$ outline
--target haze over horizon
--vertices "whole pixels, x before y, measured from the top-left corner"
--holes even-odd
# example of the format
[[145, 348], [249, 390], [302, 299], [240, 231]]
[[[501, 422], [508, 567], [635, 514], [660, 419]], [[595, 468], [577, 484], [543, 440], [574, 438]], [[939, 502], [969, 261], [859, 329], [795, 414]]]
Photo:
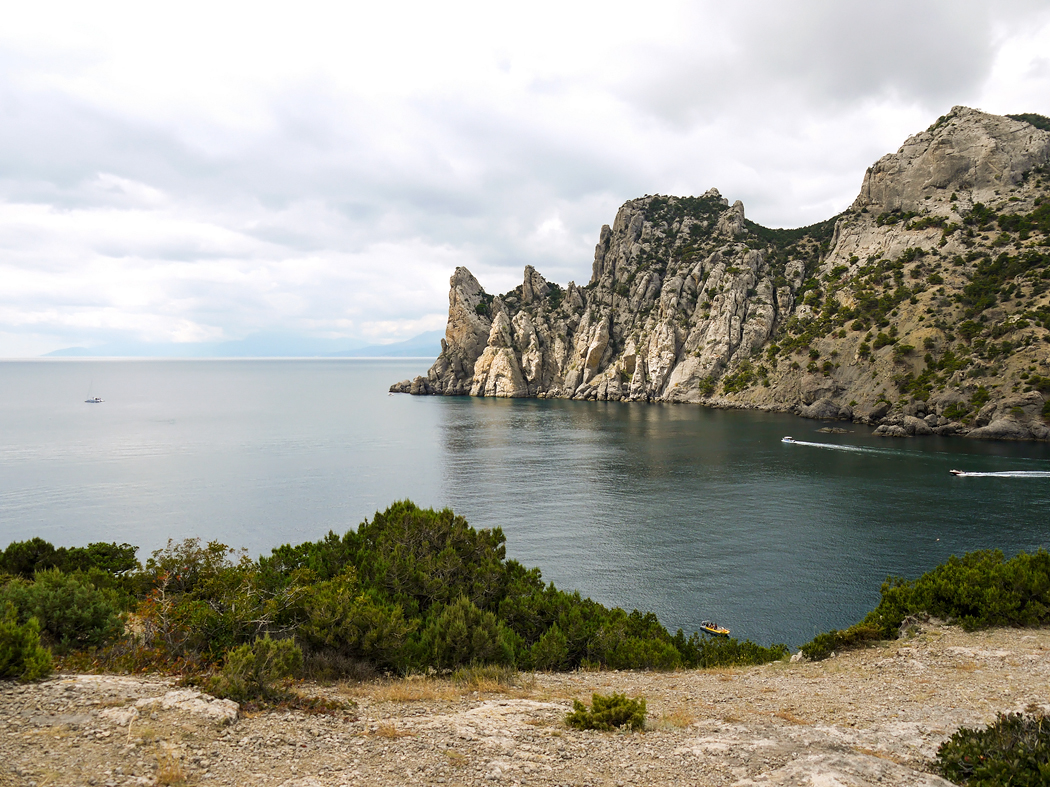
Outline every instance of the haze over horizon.
[[265, 336], [312, 346], [385, 344], [444, 328], [449, 277], [457, 265], [468, 266], [490, 293], [512, 289], [529, 263], [551, 281], [586, 283], [599, 231], [624, 201], [648, 193], [695, 195], [715, 186], [730, 200], [742, 199], [749, 218], [767, 226], [802, 226], [831, 217], [852, 203], [866, 168], [958, 103], [997, 113], [1050, 112], [1050, 8], [1040, 1], [888, 3], [865, 7], [814, 1], [797, 3], [687, 3], [572, 5], [537, 3], [511, 10], [478, 3], [384, 7], [307, 2], [291, 11], [277, 5], [182, 3], [174, 10], [119, 3], [39, 3], [10, 9], [0, 34], [0, 358], [33, 357], [69, 347], [179, 345], [177, 355]]

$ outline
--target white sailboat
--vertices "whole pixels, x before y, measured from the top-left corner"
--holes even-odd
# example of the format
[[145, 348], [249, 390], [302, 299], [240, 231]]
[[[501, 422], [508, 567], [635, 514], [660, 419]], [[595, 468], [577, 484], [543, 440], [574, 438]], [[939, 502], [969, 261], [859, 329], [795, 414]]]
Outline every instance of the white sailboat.
[[95, 404], [102, 403], [105, 401], [100, 397], [92, 396], [93, 384], [93, 377], [89, 386], [88, 398], [85, 401], [85, 403], [91, 403]]

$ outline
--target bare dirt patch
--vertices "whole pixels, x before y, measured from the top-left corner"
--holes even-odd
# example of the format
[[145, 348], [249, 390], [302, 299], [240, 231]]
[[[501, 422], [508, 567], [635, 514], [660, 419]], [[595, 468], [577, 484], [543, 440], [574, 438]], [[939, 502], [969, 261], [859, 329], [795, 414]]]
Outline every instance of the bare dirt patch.
[[[457, 686], [450, 681], [417, 679], [301, 687], [300, 691], [356, 702], [355, 709], [322, 715], [282, 710], [235, 715], [230, 705], [158, 678], [65, 675], [36, 685], [0, 684], [0, 786], [11, 785], [272, 785], [276, 787], [335, 787], [339, 785], [589, 785], [605, 787], [636, 785], [945, 785], [927, 770], [939, 744], [959, 727], [992, 722], [996, 713], [1041, 707], [1050, 712], [1050, 630], [999, 630], [968, 634], [952, 627], [925, 627], [913, 637], [846, 654], [818, 663], [780, 663], [745, 669], [671, 672], [586, 672], [524, 676], [520, 686]], [[647, 699], [650, 726], [643, 734], [570, 731], [562, 721], [574, 700], [614, 692]]]

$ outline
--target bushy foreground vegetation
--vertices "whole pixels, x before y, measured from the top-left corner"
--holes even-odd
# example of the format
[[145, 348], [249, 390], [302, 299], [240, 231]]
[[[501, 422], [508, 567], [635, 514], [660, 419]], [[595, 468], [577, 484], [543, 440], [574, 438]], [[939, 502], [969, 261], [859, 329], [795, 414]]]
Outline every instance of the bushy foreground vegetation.
[[1015, 714], [998, 714], [996, 721], [987, 728], [978, 730], [962, 728], [940, 746], [937, 755], [937, 770], [945, 777], [955, 783], [969, 787], [1037, 787], [1050, 783], [1050, 719], [1040, 715]]
[[882, 584], [880, 604], [860, 622], [843, 631], [834, 630], [819, 635], [802, 647], [802, 652], [811, 659], [824, 659], [832, 652], [859, 646], [871, 641], [897, 638], [900, 628], [910, 616], [930, 615], [959, 625], [968, 631], [996, 626], [1029, 627], [1050, 624], [1050, 553], [1040, 550], [1033, 554], [1021, 553], [1007, 561], [1000, 550], [985, 550], [966, 554], [961, 558], [954, 557], [913, 581], [892, 577]]
[[0, 622], [0, 679], [13, 679], [25, 682], [37, 680], [50, 674], [52, 666], [51, 653], [40, 645], [39, 624], [34, 617], [19, 625], [16, 608], [11, 604], [5, 604]]
[[593, 693], [591, 709], [578, 700], [573, 700], [574, 710], [565, 719], [567, 725], [580, 730], [590, 730], [611, 731], [619, 729], [639, 731], [644, 728], [647, 712], [645, 699], [632, 699], [623, 694], [602, 695]]
[[[433, 511], [402, 500], [342, 537], [332, 532], [319, 541], [279, 547], [255, 561], [221, 543], [190, 539], [156, 551], [140, 567], [129, 544], [92, 544], [84, 548], [58, 549], [39, 539], [11, 544], [0, 556], [0, 605], [12, 611], [0, 632], [0, 655], [20, 636], [28, 643], [34, 633], [71, 667], [179, 671], [207, 676], [208, 688], [234, 698], [267, 698], [281, 677], [303, 674], [318, 678], [365, 677], [381, 672], [449, 671], [472, 665], [499, 665], [528, 670], [565, 670], [577, 668], [646, 669], [757, 664], [785, 657], [787, 648], [669, 633], [653, 614], [610, 608], [542, 582], [540, 571], [506, 559], [504, 534], [498, 529], [476, 530], [450, 510]], [[40, 676], [40, 668], [3, 675], [26, 680]]]

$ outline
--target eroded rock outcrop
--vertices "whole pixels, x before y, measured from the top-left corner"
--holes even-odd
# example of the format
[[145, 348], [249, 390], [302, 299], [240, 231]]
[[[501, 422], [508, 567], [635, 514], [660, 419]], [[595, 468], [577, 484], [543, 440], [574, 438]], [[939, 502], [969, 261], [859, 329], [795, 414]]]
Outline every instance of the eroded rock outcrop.
[[1046, 398], [1050, 391], [1050, 213], [1050, 121], [1037, 116], [1001, 117], [959, 107], [868, 169], [857, 201], [839, 217], [799, 230], [770, 230], [747, 220], [742, 202], [730, 203], [713, 188], [700, 197], [647, 196], [627, 202], [599, 233], [588, 286], [558, 287], [527, 266], [521, 286], [501, 296], [488, 295], [466, 268], [457, 269], [451, 280], [449, 321], [441, 354], [426, 376], [395, 384], [390, 390], [427, 394], [682, 402], [791, 411], [810, 418], [849, 419], [882, 425], [886, 435], [959, 434], [1001, 439], [1049, 439]]

